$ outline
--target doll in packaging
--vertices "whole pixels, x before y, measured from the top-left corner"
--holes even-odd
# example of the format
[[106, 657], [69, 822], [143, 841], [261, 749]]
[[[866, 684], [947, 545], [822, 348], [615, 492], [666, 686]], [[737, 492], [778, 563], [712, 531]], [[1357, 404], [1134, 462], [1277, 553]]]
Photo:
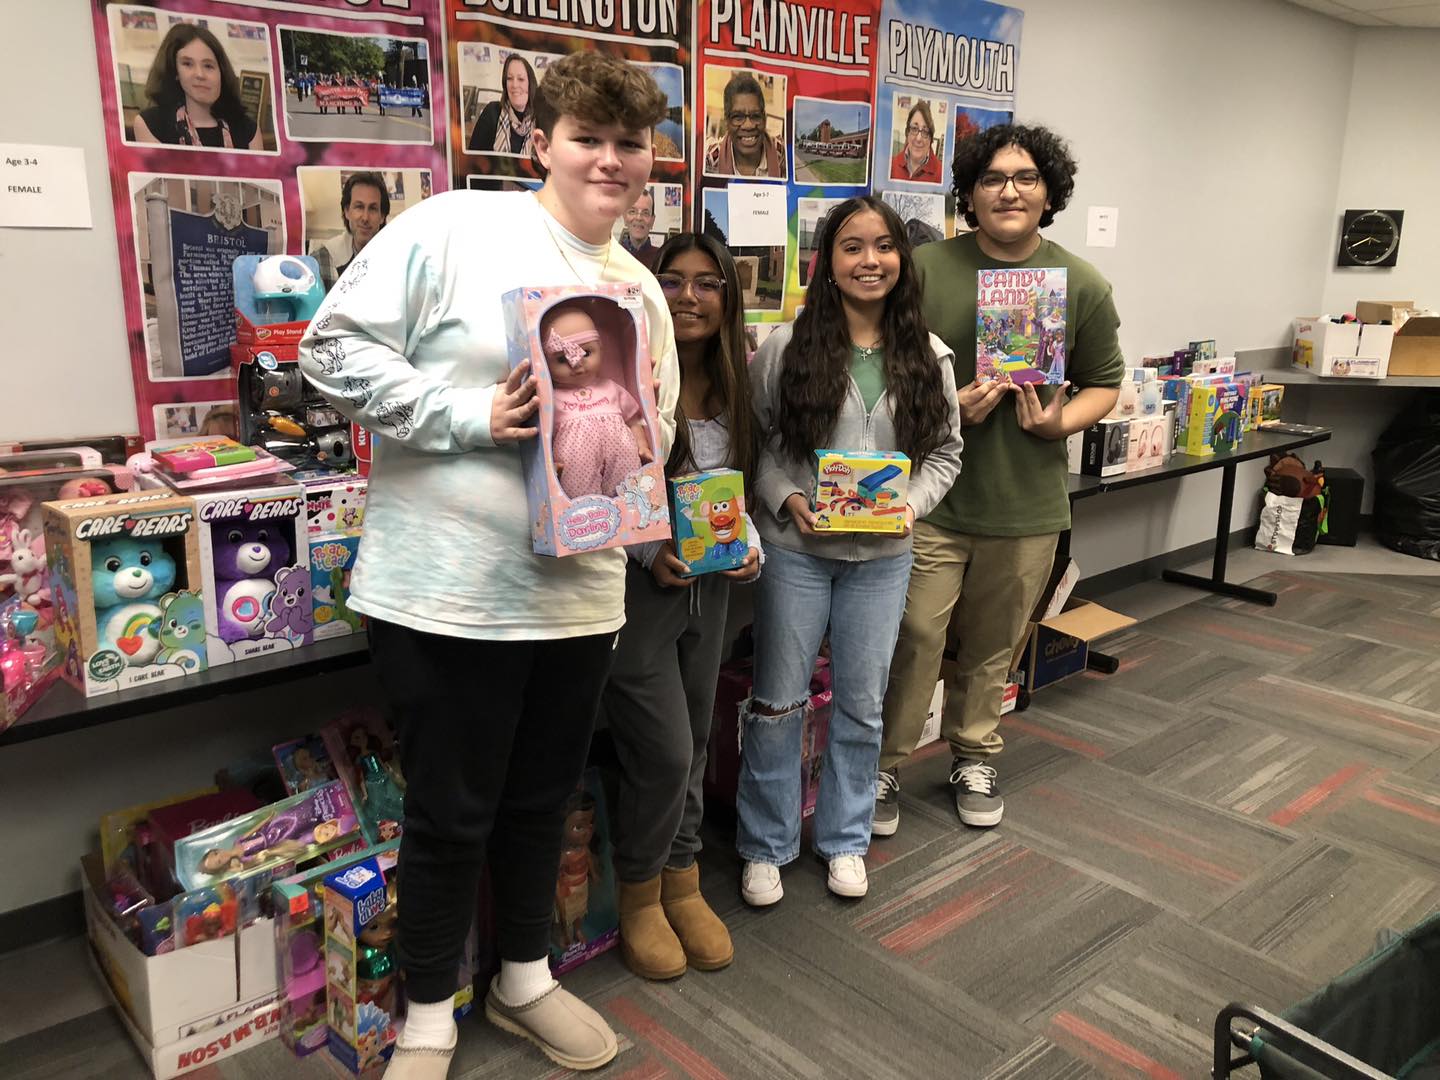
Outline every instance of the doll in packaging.
[[626, 389], [602, 373], [605, 356], [605, 343], [584, 298], [558, 303], [546, 313], [539, 330], [554, 390], [553, 457], [560, 487], [572, 499], [585, 495], [614, 496], [625, 479], [652, 459], [641, 406]]

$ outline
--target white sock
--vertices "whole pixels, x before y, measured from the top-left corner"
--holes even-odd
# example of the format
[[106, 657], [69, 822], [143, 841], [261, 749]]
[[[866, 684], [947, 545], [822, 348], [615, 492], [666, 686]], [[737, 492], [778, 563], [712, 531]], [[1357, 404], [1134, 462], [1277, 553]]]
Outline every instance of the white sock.
[[406, 1020], [397, 1041], [397, 1046], [409, 1048], [445, 1048], [454, 1045], [459, 1032], [453, 1015], [454, 1004], [452, 999], [434, 1003], [408, 1002]]
[[517, 1007], [535, 1000], [551, 988], [555, 984], [550, 972], [548, 957], [528, 962], [502, 960], [496, 991], [498, 995], [508, 1006]]

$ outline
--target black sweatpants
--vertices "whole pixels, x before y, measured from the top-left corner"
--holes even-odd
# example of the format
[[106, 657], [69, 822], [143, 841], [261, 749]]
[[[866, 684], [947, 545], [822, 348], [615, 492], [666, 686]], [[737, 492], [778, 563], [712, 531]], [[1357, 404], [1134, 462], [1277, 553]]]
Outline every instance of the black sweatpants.
[[542, 641], [485, 641], [430, 634], [373, 619], [369, 623], [370, 650], [385, 695], [396, 715], [401, 763], [407, 785], [400, 857], [401, 891], [397, 946], [412, 1001], [441, 1002], [455, 993], [460, 955], [476, 909], [478, 882], [488, 856], [494, 894], [499, 957], [507, 961], [534, 961], [548, 955], [560, 854], [564, 804], [583, 773], [601, 690], [610, 669], [615, 634]]

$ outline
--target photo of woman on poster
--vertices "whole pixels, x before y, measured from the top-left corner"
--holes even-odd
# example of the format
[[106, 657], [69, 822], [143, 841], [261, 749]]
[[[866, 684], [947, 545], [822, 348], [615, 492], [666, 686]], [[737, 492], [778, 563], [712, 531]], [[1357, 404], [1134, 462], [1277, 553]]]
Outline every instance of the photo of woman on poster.
[[224, 48], [211, 30], [188, 23], [177, 23], [170, 27], [159, 47], [143, 89], [150, 106], [140, 112], [132, 124], [135, 142], [248, 151], [265, 150], [256, 121], [242, 103], [238, 77]]
[[[711, 67], [706, 70], [706, 146], [703, 171], [706, 176], [738, 176], [785, 180], [787, 173], [784, 134], [787, 99], [785, 77], [747, 70]], [[725, 79], [718, 103], [714, 99], [717, 79]], [[774, 106], [769, 105], [762, 80], [770, 84]]]
[[[902, 140], [901, 148], [893, 157], [890, 170], [890, 179], [912, 182], [940, 184], [942, 180], [942, 164], [937, 152], [936, 127], [928, 100], [919, 99], [907, 110], [905, 127], [899, 134]], [[900, 116], [900, 109], [896, 108], [895, 115]], [[939, 145], [944, 145], [942, 135]]]
[[538, 80], [530, 62], [516, 53], [511, 53], [503, 63], [500, 100], [490, 102], [481, 111], [467, 144], [467, 151], [474, 153], [496, 153], [529, 156], [534, 122], [534, 100]]

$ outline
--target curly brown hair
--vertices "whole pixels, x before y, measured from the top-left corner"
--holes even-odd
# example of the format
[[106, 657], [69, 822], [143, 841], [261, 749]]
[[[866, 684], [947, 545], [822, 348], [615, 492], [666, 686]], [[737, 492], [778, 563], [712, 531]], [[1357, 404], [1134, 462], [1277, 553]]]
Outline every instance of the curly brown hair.
[[963, 139], [957, 145], [952, 168], [953, 191], [957, 208], [972, 229], [979, 225], [972, 203], [972, 194], [976, 183], [998, 152], [1012, 146], [1029, 153], [1044, 180], [1049, 206], [1041, 215], [1039, 227], [1049, 227], [1056, 215], [1066, 207], [1074, 190], [1074, 179], [1078, 166], [1063, 139], [1045, 127], [1016, 124], [992, 126]]
[[209, 29], [189, 23], [176, 23], [169, 30], [159, 46], [144, 88], [145, 95], [154, 105], [177, 108], [185, 103], [185, 95], [179, 81], [177, 53], [197, 39], [203, 42], [214, 55], [222, 79], [219, 96], [210, 113], [217, 118], [231, 124], [250, 120], [241, 99], [238, 79], [223, 46]]
[[535, 127], [548, 137], [552, 136], [554, 123], [563, 115], [598, 126], [614, 124], [628, 131], [650, 130], [666, 116], [668, 106], [666, 96], [648, 72], [615, 56], [591, 50], [583, 50], [568, 55], [552, 63], [545, 69], [535, 96]]
[[885, 389], [894, 424], [897, 446], [918, 467], [950, 438], [950, 406], [920, 306], [921, 289], [906, 228], [894, 209], [876, 195], [853, 197], [833, 208], [825, 219], [817, 245], [819, 259], [782, 360], [774, 422], [784, 452], [796, 460], [806, 460], [814, 450], [827, 446], [847, 391], [851, 360], [851, 344], [842, 295], [831, 273], [834, 243], [846, 223], [856, 214], [870, 210], [880, 215], [900, 256], [899, 278], [887, 297], [881, 324]]

